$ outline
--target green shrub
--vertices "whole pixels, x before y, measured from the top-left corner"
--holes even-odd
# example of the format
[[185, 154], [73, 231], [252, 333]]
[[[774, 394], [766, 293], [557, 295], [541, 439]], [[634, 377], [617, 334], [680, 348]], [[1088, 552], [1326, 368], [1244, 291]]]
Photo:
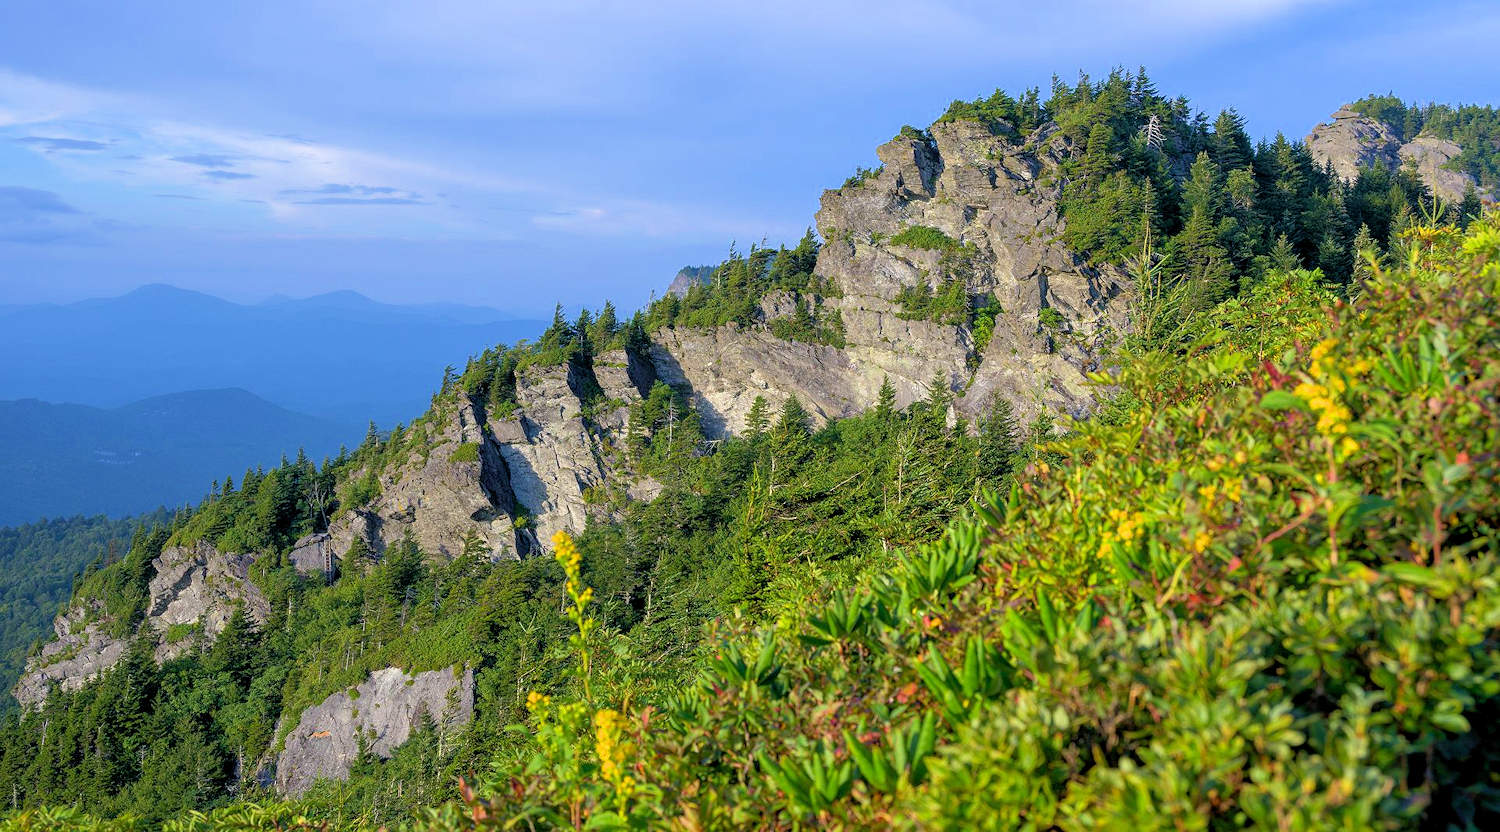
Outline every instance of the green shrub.
[[1066, 322], [1065, 318], [1056, 308], [1050, 307], [1044, 307], [1039, 310], [1038, 317], [1039, 324], [1044, 328], [1053, 332], [1061, 332]]
[[479, 458], [479, 443], [466, 442], [458, 445], [449, 455], [449, 461], [457, 463], [472, 462], [478, 462]]
[[890, 238], [890, 244], [916, 249], [927, 250], [948, 251], [959, 247], [959, 243], [937, 228], [923, 225], [913, 225], [905, 228]]

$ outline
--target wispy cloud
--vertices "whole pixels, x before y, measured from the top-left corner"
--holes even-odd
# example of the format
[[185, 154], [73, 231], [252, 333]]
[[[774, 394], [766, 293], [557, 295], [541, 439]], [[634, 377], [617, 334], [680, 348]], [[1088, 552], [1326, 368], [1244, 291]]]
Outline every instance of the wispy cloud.
[[84, 213], [67, 202], [59, 194], [47, 190], [16, 186], [0, 186], [0, 243], [16, 243], [39, 244], [63, 241], [78, 242], [93, 242], [92, 223]]
[[219, 170], [211, 170], [201, 173], [204, 177], [221, 181], [235, 181], [253, 179], [257, 177], [253, 174]]
[[78, 210], [64, 201], [54, 192], [38, 189], [14, 186], [0, 187], [0, 219], [24, 219], [40, 214], [77, 214]]
[[341, 197], [323, 197], [314, 199], [296, 201], [295, 204], [302, 205], [421, 205], [425, 203], [417, 199], [401, 197], [383, 197], [363, 198]]
[[106, 149], [108, 145], [101, 142], [61, 137], [33, 136], [25, 136], [14, 140], [19, 143], [38, 147], [47, 151], [97, 151]]
[[225, 168], [234, 166], [234, 158], [226, 155], [218, 154], [198, 153], [200, 154], [184, 155], [170, 157], [171, 161], [208, 168]]

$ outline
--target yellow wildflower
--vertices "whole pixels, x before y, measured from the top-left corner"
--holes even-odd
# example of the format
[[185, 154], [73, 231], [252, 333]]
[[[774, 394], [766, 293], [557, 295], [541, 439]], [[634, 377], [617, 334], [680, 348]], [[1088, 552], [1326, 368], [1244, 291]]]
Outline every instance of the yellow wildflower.
[[[620, 713], [612, 709], [602, 709], [595, 714], [594, 721], [596, 732], [596, 753], [600, 762], [600, 773], [603, 778], [618, 787], [628, 780], [624, 775], [626, 761], [633, 749], [633, 745], [625, 738], [626, 718]], [[635, 785], [632, 779], [629, 786]]]
[[1200, 553], [1204, 552], [1212, 541], [1212, 536], [1206, 531], [1200, 531], [1192, 542], [1192, 547], [1195, 552]]
[[526, 707], [530, 712], [535, 713], [539, 710], [544, 708], [551, 703], [551, 697], [533, 690], [528, 693], [526, 703]]
[[554, 548], [554, 557], [570, 577], [577, 573], [581, 561], [581, 554], [576, 544], [566, 531], [560, 530], [551, 537]]

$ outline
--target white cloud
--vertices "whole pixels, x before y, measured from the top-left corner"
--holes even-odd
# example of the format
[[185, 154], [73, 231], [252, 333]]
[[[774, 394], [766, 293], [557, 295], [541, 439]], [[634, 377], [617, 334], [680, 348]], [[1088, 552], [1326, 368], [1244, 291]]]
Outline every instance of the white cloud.
[[[127, 187], [160, 203], [160, 192], [264, 213], [269, 219], [303, 233], [503, 238], [517, 232], [483, 208], [465, 209], [501, 198], [531, 206], [521, 213], [542, 214], [535, 226], [580, 234], [713, 234], [765, 225], [757, 221], [716, 221], [711, 210], [689, 210], [604, 194], [572, 195], [544, 182], [519, 179], [494, 170], [454, 169], [433, 162], [289, 136], [233, 129], [159, 115], [169, 109], [158, 102], [120, 96], [0, 70], [0, 135], [14, 150], [34, 153], [74, 181]], [[108, 152], [56, 153], [55, 143], [26, 141], [27, 134], [40, 133], [107, 145]], [[583, 201], [610, 205], [606, 208], [577, 207]]]

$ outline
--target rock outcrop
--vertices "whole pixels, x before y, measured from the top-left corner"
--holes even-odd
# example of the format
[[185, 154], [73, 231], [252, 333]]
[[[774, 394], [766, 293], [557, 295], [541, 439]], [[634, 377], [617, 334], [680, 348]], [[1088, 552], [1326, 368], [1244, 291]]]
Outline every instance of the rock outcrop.
[[[254, 556], [223, 552], [203, 541], [189, 545], [166, 547], [152, 563], [154, 574], [139, 631], [154, 640], [157, 661], [167, 661], [194, 647], [210, 645], [238, 609], [260, 624], [270, 613], [265, 597], [248, 575]], [[122, 660], [131, 638], [112, 634], [116, 620], [109, 616], [102, 601], [89, 599], [73, 604], [54, 620], [55, 639], [44, 646], [29, 662], [13, 694], [26, 709], [40, 706], [52, 690], [75, 690]]]
[[[872, 406], [884, 379], [891, 378], [900, 405], [925, 397], [934, 378], [945, 378], [962, 416], [979, 414], [997, 394], [1009, 400], [1023, 419], [1043, 409], [1082, 415], [1093, 405], [1083, 374], [1093, 368], [1093, 347], [1124, 327], [1128, 280], [1116, 269], [1091, 267], [1056, 241], [1065, 226], [1058, 209], [1057, 165], [1069, 150], [1049, 125], [1028, 136], [998, 135], [975, 121], [934, 124], [928, 136], [910, 130], [878, 149], [880, 173], [823, 195], [816, 223], [825, 240], [815, 272], [835, 284], [838, 295], [819, 299], [826, 310], [837, 310], [845, 329], [843, 347], [782, 341], [760, 327], [727, 326], [708, 331], [671, 330], [655, 333], [651, 356], [657, 376], [668, 383], [691, 388], [709, 436], [738, 432], [757, 394], [774, 406], [795, 394], [821, 419], [852, 415]], [[991, 296], [1001, 307], [992, 340], [980, 354], [969, 327], [913, 318], [896, 301], [903, 289], [937, 288], [950, 279], [962, 280], [971, 297]], [[937, 230], [953, 245], [949, 248], [900, 246], [891, 240], [915, 225]], [[1056, 329], [1043, 325], [1045, 309], [1055, 310]], [[774, 317], [776, 303], [763, 304], [767, 317]]]
[[471, 721], [475, 702], [473, 671], [439, 670], [409, 674], [397, 668], [386, 668], [374, 672], [352, 691], [336, 693], [302, 713], [276, 760], [275, 787], [282, 795], [300, 795], [320, 779], [347, 780], [350, 768], [363, 749], [377, 756], [388, 757], [421, 726], [424, 714], [439, 731], [451, 731]]
[[702, 284], [707, 281], [713, 270], [713, 266], [689, 266], [681, 269], [674, 277], [667, 289], [668, 293], [681, 297], [685, 296], [693, 286]]
[[539, 550], [557, 530], [582, 531], [592, 510], [588, 491], [609, 482], [615, 469], [612, 447], [628, 426], [628, 405], [641, 399], [658, 376], [655, 367], [633, 353], [618, 349], [596, 357], [590, 367], [576, 362], [526, 365], [516, 371], [515, 406], [508, 413], [491, 415], [461, 394], [454, 412], [439, 416], [435, 434], [416, 444], [405, 462], [377, 472], [380, 495], [367, 505], [337, 517], [326, 535], [311, 535], [298, 541], [290, 555], [304, 574], [324, 573], [330, 554], [336, 564], [346, 557], [359, 537], [374, 560], [408, 533], [428, 556], [451, 559], [478, 540], [492, 560], [514, 559]]
[[106, 630], [109, 620], [105, 616], [102, 602], [91, 601], [68, 608], [54, 620], [55, 639], [44, 645], [39, 653], [28, 660], [25, 671], [14, 690], [14, 696], [26, 710], [39, 707], [54, 688], [65, 691], [77, 690], [88, 681], [114, 665], [123, 657], [128, 645], [128, 640], [110, 636]]
[[249, 579], [249, 569], [254, 560], [253, 555], [222, 553], [204, 541], [189, 546], [167, 547], [153, 563], [154, 575], [149, 585], [150, 599], [145, 624], [158, 640], [157, 659], [163, 661], [182, 654], [197, 644], [210, 643], [224, 628], [236, 610], [241, 610], [258, 623], [264, 623], [270, 611], [262, 591]]
[[545, 542], [558, 530], [581, 531], [588, 519], [587, 490], [605, 483], [608, 472], [599, 437], [583, 417], [583, 403], [594, 394], [588, 387], [599, 382], [572, 362], [560, 365], [527, 367], [517, 372], [516, 397], [519, 407], [513, 417], [494, 429], [518, 504], [529, 513], [536, 536]]
[[1474, 187], [1482, 199], [1494, 202], [1495, 194], [1479, 187], [1476, 179], [1469, 173], [1444, 167], [1461, 153], [1455, 142], [1431, 136], [1419, 136], [1406, 144], [1389, 125], [1345, 107], [1332, 114], [1329, 122], [1316, 126], [1305, 139], [1309, 152], [1319, 164], [1331, 164], [1340, 178], [1351, 182], [1356, 179], [1360, 168], [1374, 166], [1394, 170], [1406, 163], [1414, 165], [1417, 175], [1434, 195], [1451, 204], [1462, 200], [1469, 188]]
[[367, 551], [376, 559], [408, 533], [430, 555], [451, 558], [462, 553], [466, 542], [479, 541], [492, 560], [517, 559], [529, 549], [528, 536], [518, 533], [516, 503], [499, 445], [475, 403], [462, 396], [450, 412], [436, 411], [433, 423], [415, 426], [410, 430], [431, 432], [414, 443], [405, 462], [377, 472], [379, 495], [368, 505], [346, 513], [331, 523], [327, 540], [311, 537], [298, 542], [294, 561], [304, 573], [321, 571], [327, 545], [339, 561], [351, 552], [356, 537], [363, 539]]

